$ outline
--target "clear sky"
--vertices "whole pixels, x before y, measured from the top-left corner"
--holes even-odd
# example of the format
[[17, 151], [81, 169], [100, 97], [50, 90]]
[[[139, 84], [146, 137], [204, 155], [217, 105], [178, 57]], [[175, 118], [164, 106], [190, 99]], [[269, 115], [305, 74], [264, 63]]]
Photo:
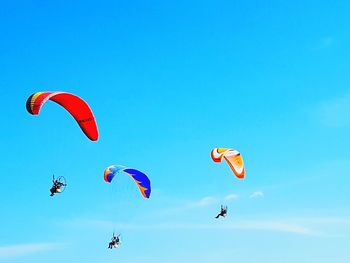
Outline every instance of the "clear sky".
[[[0, 261], [15, 263], [73, 262], [100, 263], [124, 262], [165, 263], [207, 263], [217, 261], [255, 263], [349, 263], [350, 223], [349, 193], [350, 173], [350, 76], [350, 1], [290, 1], [124, 1], [1, 1], [0, 16], [0, 92], [3, 105], [0, 126], [1, 189], [0, 194]], [[39, 116], [31, 116], [25, 109], [25, 101], [34, 91], [67, 91], [78, 95], [89, 103], [97, 120], [100, 136], [97, 142], [89, 141], [66, 111], [53, 102], [47, 102]], [[150, 200], [143, 199], [127, 176], [119, 178], [110, 185], [103, 182], [103, 171], [110, 164], [121, 164], [139, 169], [147, 174], [153, 183]], [[209, 156], [213, 147], [232, 147], [242, 152], [246, 167], [246, 180], [235, 179], [226, 163], [214, 163]], [[49, 198], [49, 190], [53, 173], [67, 177], [68, 186], [64, 194]], [[108, 251], [107, 246], [113, 232], [122, 234], [122, 246], [117, 250]], [[214, 220], [221, 204], [229, 205], [229, 213], [226, 219]]]

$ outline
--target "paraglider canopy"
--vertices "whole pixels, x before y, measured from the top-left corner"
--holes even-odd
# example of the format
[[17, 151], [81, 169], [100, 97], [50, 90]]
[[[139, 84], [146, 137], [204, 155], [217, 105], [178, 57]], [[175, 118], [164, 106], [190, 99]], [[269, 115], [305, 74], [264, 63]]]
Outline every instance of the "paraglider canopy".
[[133, 178], [133, 179], [137, 185], [143, 197], [148, 198], [150, 197], [151, 191], [151, 187], [149, 178], [143, 173], [141, 171], [131, 168], [126, 167], [121, 165], [112, 165], [108, 167], [107, 167], [104, 172], [104, 179], [106, 182], [111, 183], [112, 181], [118, 173], [125, 173], [131, 177]]
[[213, 161], [216, 162], [221, 162], [224, 158], [237, 178], [243, 179], [245, 176], [245, 170], [242, 156], [241, 155], [237, 150], [226, 148], [214, 148], [211, 152], [211, 156]]
[[38, 115], [42, 107], [46, 101], [50, 100], [55, 102], [60, 105], [64, 108], [71, 114], [78, 124], [82, 130], [90, 140], [95, 141], [98, 139], [98, 131], [96, 122], [93, 114], [90, 108], [86, 102], [82, 99], [75, 95], [65, 92], [38, 92], [33, 94], [27, 99], [26, 106], [28, 112], [33, 115]]

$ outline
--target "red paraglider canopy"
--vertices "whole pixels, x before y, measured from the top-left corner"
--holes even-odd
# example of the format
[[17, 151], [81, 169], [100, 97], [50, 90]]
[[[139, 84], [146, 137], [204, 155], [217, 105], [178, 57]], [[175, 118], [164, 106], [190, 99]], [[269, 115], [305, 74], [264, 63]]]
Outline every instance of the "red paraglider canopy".
[[51, 100], [55, 102], [65, 108], [75, 119], [82, 130], [90, 140], [95, 141], [98, 139], [98, 131], [96, 122], [93, 114], [90, 108], [86, 102], [77, 96], [66, 92], [37, 92], [30, 96], [27, 101], [26, 106], [28, 112], [34, 115], [38, 115], [41, 108], [47, 100]]

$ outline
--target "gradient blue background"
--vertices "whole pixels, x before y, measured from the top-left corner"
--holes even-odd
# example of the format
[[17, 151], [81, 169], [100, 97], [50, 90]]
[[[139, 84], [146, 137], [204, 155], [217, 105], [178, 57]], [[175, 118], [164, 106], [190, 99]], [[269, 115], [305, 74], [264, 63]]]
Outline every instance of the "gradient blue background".
[[[350, 1], [154, 1], [1, 1], [0, 16], [0, 80], [2, 109], [0, 133], [1, 180], [0, 261], [17, 263], [26, 262], [141, 262], [164, 263], [211, 262], [222, 260], [226, 262], [313, 263], [348, 263], [350, 236], [349, 184], [350, 162], [350, 85], [349, 72], [350, 64]], [[77, 94], [89, 103], [97, 119], [100, 135], [98, 142], [90, 142], [65, 110], [50, 101], [45, 105], [39, 116], [30, 116], [25, 109], [25, 101], [33, 92], [63, 90]], [[149, 200], [143, 199], [127, 176], [110, 185], [103, 182], [103, 170], [111, 164], [122, 164], [144, 171], [152, 179], [152, 194]], [[233, 147], [242, 153], [246, 166], [246, 180], [236, 180], [225, 163], [217, 164], [210, 159], [210, 150], [215, 147]], [[49, 191], [52, 173], [67, 177], [68, 186], [64, 194], [50, 198]], [[113, 231], [122, 234], [123, 243], [120, 249], [111, 251], [106, 248]], [[229, 205], [229, 216], [223, 220], [213, 220], [221, 203]]]

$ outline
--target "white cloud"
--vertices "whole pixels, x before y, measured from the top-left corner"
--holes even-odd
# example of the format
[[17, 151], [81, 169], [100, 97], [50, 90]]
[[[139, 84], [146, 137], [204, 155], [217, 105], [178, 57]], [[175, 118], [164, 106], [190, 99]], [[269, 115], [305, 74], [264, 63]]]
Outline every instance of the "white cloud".
[[[101, 219], [85, 218], [74, 218], [69, 220], [56, 222], [57, 223], [64, 226], [78, 228], [82, 229], [86, 228], [97, 229], [103, 229], [108, 230], [106, 229], [123, 228], [144, 228], [144, 226], [138, 226], [131, 224], [126, 224], [118, 222], [114, 222], [110, 220]], [[186, 212], [187, 210], [204, 208], [211, 205], [218, 204], [219, 200], [216, 198], [211, 196], [207, 196], [200, 199], [196, 201], [188, 201], [179, 206], [167, 208], [156, 212], [157, 216], [165, 216], [163, 215], [169, 216]]]
[[288, 222], [274, 221], [241, 221], [237, 226], [238, 229], [257, 230], [266, 230], [282, 232], [286, 232], [303, 235], [308, 235], [317, 234], [309, 228], [298, 224]]
[[36, 243], [32, 244], [21, 244], [6, 246], [0, 246], [0, 259], [25, 256], [26, 255], [36, 253], [53, 250], [58, 249], [63, 246], [61, 245], [63, 244], [51, 243]]
[[328, 225], [332, 224], [337, 225], [350, 225], [350, 218], [344, 217], [309, 217], [305, 218], [301, 217], [302, 218], [294, 218], [295, 221], [301, 221], [307, 223], [316, 225], [317, 224], [321, 225], [322, 224]]
[[250, 198], [260, 198], [264, 197], [264, 193], [261, 191], [257, 191], [255, 192], [250, 195]]
[[63, 222], [63, 225], [70, 226], [71, 226], [75, 228], [91, 228], [106, 229], [110, 229], [114, 227], [116, 225], [111, 221], [107, 220], [93, 219], [79, 218], [75, 218], [77, 219], [74, 219], [66, 221]]
[[349, 111], [350, 113], [350, 94], [347, 94], [347, 95], [330, 100], [321, 104], [318, 109], [317, 114], [321, 122], [322, 123], [327, 126], [334, 127], [342, 127], [346, 126], [350, 124]]
[[[229, 218], [220, 221], [212, 219], [211, 224], [207, 220], [203, 223], [199, 222], [174, 222], [174, 221], [151, 223], [134, 223], [114, 222], [110, 221], [85, 219], [73, 220], [72, 222], [81, 227], [90, 228], [98, 226], [99, 227], [105, 227], [109, 229], [113, 228], [127, 230], [138, 230], [136, 231], [147, 230], [171, 231], [173, 230], [221, 230], [228, 231], [232, 230], [251, 231], [267, 231], [287, 233], [307, 236], [330, 237], [341, 237], [344, 233], [325, 233], [327, 232], [334, 231], [339, 232], [336, 228], [332, 230], [329, 228], [332, 224], [336, 226], [342, 225], [345, 227], [350, 226], [350, 217], [290, 217], [286, 218], [274, 217], [269, 218], [252, 219], [243, 219], [237, 220]], [[1, 258], [1, 248], [0, 250], [0, 260]], [[323, 228], [326, 232], [322, 231]]]
[[114, 226], [125, 229], [134, 230], [211, 230], [215, 229], [220, 230], [252, 230], [271, 231], [291, 233], [302, 235], [316, 235], [317, 233], [313, 231], [309, 228], [304, 226], [292, 223], [280, 221], [265, 221], [261, 220], [257, 221], [249, 220], [251, 221], [243, 221], [225, 223], [223, 224], [219, 224], [183, 223], [179, 223], [173, 222], [153, 224], [130, 224], [116, 223]]
[[190, 207], [203, 207], [211, 205], [218, 203], [218, 200], [215, 198], [210, 196], [202, 198], [198, 201], [189, 203], [187, 206]]
[[224, 200], [227, 201], [233, 201], [238, 199], [239, 198], [238, 195], [234, 194], [230, 194], [226, 196], [225, 196]]

